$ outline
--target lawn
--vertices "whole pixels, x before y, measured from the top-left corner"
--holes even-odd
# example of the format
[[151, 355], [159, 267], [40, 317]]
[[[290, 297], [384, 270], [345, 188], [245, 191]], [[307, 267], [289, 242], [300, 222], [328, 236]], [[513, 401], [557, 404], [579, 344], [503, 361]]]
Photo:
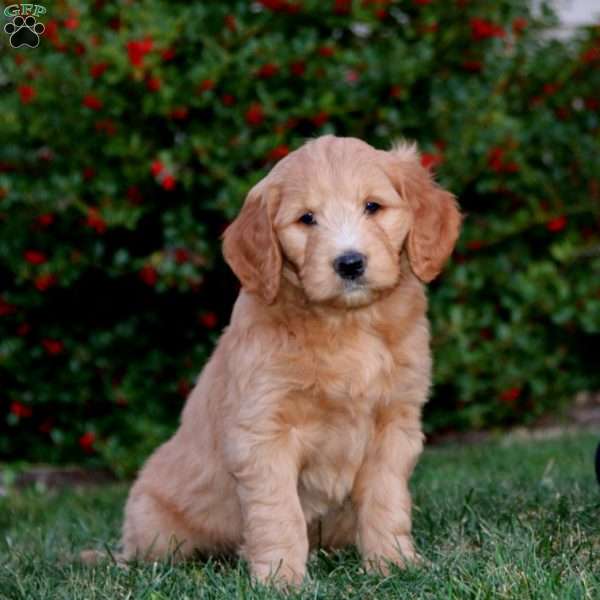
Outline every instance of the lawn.
[[[544, 441], [501, 441], [466, 447], [435, 447], [427, 450], [415, 473], [412, 486], [415, 501], [414, 528], [417, 547], [429, 563], [425, 567], [399, 571], [385, 577], [363, 574], [355, 551], [329, 555], [323, 552], [311, 557], [309, 582], [291, 597], [364, 600], [425, 598], [440, 599], [502, 598], [529, 599], [600, 599], [600, 491], [593, 474], [593, 452], [600, 435], [583, 434]], [[113, 546], [118, 539], [122, 507], [126, 492], [124, 484], [90, 490], [55, 493], [31, 491], [0, 498], [0, 599], [149, 599], [257, 599], [282, 597], [276, 590], [251, 585], [244, 565], [235, 560], [173, 565], [167, 563], [119, 568], [109, 562], [93, 568], [82, 566], [74, 559], [83, 548]]]

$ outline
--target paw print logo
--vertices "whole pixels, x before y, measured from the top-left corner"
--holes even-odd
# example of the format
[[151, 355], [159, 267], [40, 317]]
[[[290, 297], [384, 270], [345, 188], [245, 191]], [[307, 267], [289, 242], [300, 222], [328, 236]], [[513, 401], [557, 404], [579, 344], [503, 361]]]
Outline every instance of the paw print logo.
[[18, 48], [25, 46], [32, 48], [36, 48], [39, 44], [39, 36], [44, 32], [45, 28], [43, 24], [36, 21], [34, 16], [30, 15], [25, 18], [21, 16], [16, 16], [12, 22], [7, 23], [4, 27], [4, 31], [10, 35], [9, 41], [13, 48]]

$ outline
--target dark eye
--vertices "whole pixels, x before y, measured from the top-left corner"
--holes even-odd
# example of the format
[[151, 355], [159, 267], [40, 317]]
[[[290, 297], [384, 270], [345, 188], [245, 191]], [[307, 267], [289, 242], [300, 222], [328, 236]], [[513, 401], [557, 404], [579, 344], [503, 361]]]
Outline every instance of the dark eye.
[[376, 202], [371, 201], [366, 203], [365, 208], [365, 212], [368, 214], [373, 214], [377, 212], [382, 208], [381, 205]]
[[306, 225], [316, 225], [317, 223], [312, 212], [308, 212], [304, 214], [299, 218], [299, 222], [300, 222]]

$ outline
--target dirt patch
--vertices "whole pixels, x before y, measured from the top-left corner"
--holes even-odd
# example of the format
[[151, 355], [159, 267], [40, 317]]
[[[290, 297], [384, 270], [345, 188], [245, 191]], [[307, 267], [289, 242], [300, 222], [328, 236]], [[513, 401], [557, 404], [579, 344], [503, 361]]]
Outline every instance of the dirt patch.
[[505, 430], [455, 431], [433, 434], [427, 438], [428, 445], [464, 444], [476, 444], [502, 437], [508, 440], [517, 439], [546, 439], [558, 437], [569, 433], [573, 434], [585, 431], [600, 432], [600, 393], [582, 392], [576, 396], [571, 407], [566, 410], [563, 415], [548, 415], [541, 418], [535, 423], [530, 426], [519, 426]]
[[116, 477], [108, 469], [85, 469], [78, 467], [57, 467], [46, 465], [27, 468], [23, 471], [14, 473], [7, 470], [0, 470], [0, 496], [6, 495], [9, 487], [13, 489], [22, 489], [34, 486], [39, 486], [45, 489], [73, 488], [103, 485], [116, 482]]

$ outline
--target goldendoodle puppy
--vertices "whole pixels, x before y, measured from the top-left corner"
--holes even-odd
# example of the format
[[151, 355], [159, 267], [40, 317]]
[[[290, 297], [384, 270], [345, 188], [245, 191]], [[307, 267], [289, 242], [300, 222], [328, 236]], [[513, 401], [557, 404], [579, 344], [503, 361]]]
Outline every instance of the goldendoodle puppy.
[[224, 233], [224, 257], [243, 285], [229, 324], [187, 401], [178, 431], [149, 458], [132, 488], [126, 506], [123, 536], [124, 558], [159, 558], [176, 549], [177, 554], [238, 552], [247, 559], [254, 576], [263, 581], [271, 576], [296, 584], [304, 578], [309, 548], [318, 544], [328, 547], [356, 544], [368, 568], [385, 569], [390, 562], [401, 565], [417, 557], [411, 539], [411, 501], [407, 483], [422, 448], [421, 411], [429, 393], [431, 365], [424, 285], [437, 276], [451, 253], [460, 229], [461, 217], [452, 195], [437, 186], [420, 162], [415, 146], [400, 144], [389, 152], [377, 150], [357, 139], [327, 136], [311, 141], [279, 162], [249, 193], [240, 214]]

